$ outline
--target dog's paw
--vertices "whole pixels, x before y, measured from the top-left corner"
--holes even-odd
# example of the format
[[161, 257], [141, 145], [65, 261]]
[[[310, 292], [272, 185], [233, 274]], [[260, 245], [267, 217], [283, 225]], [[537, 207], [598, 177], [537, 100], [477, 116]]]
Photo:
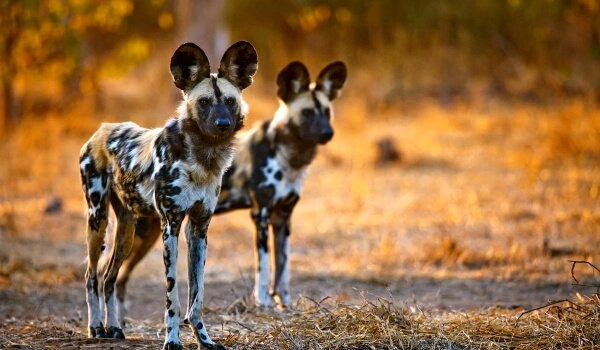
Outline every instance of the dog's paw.
[[120, 339], [125, 339], [125, 337], [124, 333], [122, 329], [117, 327], [108, 327], [107, 329], [106, 336], [107, 338]]
[[226, 348], [222, 345], [215, 343], [207, 343], [201, 342], [201, 344], [202, 348], [210, 350], [226, 350]]
[[90, 338], [107, 338], [107, 336], [104, 328], [103, 325], [98, 326], [100, 327], [89, 327], [89, 331], [88, 334]]
[[289, 295], [289, 293], [285, 292], [282, 297], [280, 294], [274, 294], [273, 297], [274, 302], [276, 305], [277, 309], [282, 310], [288, 309], [291, 303], [291, 299]]
[[272, 308], [275, 304], [275, 302], [272, 296], [268, 293], [254, 293], [254, 305], [260, 308]]
[[164, 350], [182, 350], [184, 349], [182, 344], [180, 343], [171, 342], [164, 344], [163, 349]]

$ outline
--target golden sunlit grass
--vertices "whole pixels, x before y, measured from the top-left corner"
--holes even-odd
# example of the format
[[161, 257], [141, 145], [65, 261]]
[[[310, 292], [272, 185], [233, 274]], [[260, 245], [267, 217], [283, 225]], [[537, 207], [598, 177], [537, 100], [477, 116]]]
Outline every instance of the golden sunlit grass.
[[349, 305], [341, 303], [316, 302], [304, 300], [304, 310], [296, 313], [289, 319], [272, 321], [266, 335], [257, 330], [245, 335], [227, 337], [226, 345], [234, 347], [241, 342], [256, 347], [274, 347], [282, 349], [390, 349], [394, 348], [425, 349], [454, 349], [471, 348], [492, 349], [501, 348], [534, 349], [576, 348], [595, 345], [600, 340], [596, 330], [600, 312], [598, 299], [581, 299], [578, 304], [567, 302], [527, 314], [499, 309], [480, 310], [468, 313], [446, 313], [441, 315], [425, 310], [398, 307], [390, 300], [380, 299], [375, 302], [364, 301], [358, 305]]
[[[212, 332], [222, 344], [232, 349], [257, 348], [300, 349], [489, 349], [582, 349], [593, 348], [600, 340], [598, 325], [600, 321], [600, 302], [595, 298], [580, 297], [576, 302], [567, 300], [535, 310], [524, 311], [493, 308], [476, 310], [469, 312], [440, 312], [410, 307], [399, 307], [392, 300], [382, 299], [372, 302], [365, 300], [358, 304], [341, 303], [330, 300], [315, 301], [301, 298], [297, 309], [279, 313], [251, 309], [232, 314], [224, 310], [210, 310], [211, 319], [217, 313], [223, 324], [218, 328], [213, 326]], [[161, 346], [160, 334], [152, 334], [149, 330], [159, 325], [141, 322], [129, 329], [130, 335], [127, 341], [87, 339], [81, 337], [81, 327], [76, 326], [74, 320], [59, 321], [51, 318], [34, 323], [19, 323], [15, 319], [4, 322], [9, 327], [0, 329], [0, 344], [5, 348], [33, 347], [51, 349], [70, 348], [102, 349], [109, 347], [116, 349], [152, 349]], [[187, 326], [182, 325], [182, 339], [187, 346], [193, 347], [193, 340]]]

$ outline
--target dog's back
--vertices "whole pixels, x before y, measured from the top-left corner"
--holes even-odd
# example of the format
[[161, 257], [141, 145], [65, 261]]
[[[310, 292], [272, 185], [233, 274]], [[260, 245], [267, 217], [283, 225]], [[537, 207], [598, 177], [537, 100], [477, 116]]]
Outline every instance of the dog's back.
[[[90, 185], [95, 186], [96, 190], [88, 191], [93, 195], [97, 192], [116, 191], [115, 195], [121, 195], [121, 202], [130, 204], [136, 212], [145, 213], [154, 212], [153, 204], [153, 185], [150, 180], [153, 169], [153, 146], [157, 138], [164, 129], [146, 129], [132, 122], [123, 123], [104, 123], [81, 149], [80, 155], [82, 167], [82, 177], [86, 176]], [[103, 177], [107, 177], [106, 181], [111, 186], [101, 186]], [[88, 166], [88, 171], [83, 172], [84, 166]], [[134, 186], [138, 188], [129, 188]]]

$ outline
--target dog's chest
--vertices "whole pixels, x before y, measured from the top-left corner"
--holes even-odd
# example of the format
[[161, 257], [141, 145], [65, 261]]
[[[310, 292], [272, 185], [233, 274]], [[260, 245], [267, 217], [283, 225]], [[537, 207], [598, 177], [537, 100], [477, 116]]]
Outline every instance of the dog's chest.
[[184, 212], [200, 201], [205, 207], [212, 211], [215, 208], [220, 189], [221, 175], [208, 171], [199, 164], [191, 164], [181, 161], [176, 161], [169, 165], [162, 164], [157, 160], [156, 166], [155, 180], [157, 184], [155, 189], [156, 193], [156, 205], [160, 208], [164, 209], [173, 208]]
[[182, 161], [175, 161], [171, 163], [166, 163], [155, 156], [153, 164], [154, 172], [144, 174], [132, 172], [122, 168], [118, 169], [115, 173], [115, 191], [124, 204], [139, 215], [150, 216], [155, 215], [156, 209], [171, 210], [178, 212], [184, 212], [198, 202], [203, 203], [209, 210], [214, 210], [220, 188], [220, 176], [206, 171], [202, 166], [195, 164], [188, 164]]
[[300, 194], [303, 186], [307, 167], [303, 167], [299, 169], [293, 169], [284, 161], [276, 157], [268, 157], [261, 170], [265, 180], [259, 184], [259, 187], [264, 187], [273, 186], [273, 199], [275, 202], [281, 199], [286, 198], [291, 194]]

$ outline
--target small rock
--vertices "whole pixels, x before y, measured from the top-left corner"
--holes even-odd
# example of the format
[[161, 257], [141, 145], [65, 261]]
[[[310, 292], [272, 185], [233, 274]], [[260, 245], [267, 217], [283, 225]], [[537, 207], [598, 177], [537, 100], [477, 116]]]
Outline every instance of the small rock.
[[379, 166], [385, 165], [389, 163], [402, 161], [402, 154], [397, 148], [393, 140], [393, 139], [386, 137], [381, 139], [376, 142], [377, 152], [376, 164]]
[[44, 210], [45, 215], [46, 214], [56, 214], [61, 212], [63, 204], [62, 203], [62, 199], [56, 196], [52, 195], [48, 200]]

